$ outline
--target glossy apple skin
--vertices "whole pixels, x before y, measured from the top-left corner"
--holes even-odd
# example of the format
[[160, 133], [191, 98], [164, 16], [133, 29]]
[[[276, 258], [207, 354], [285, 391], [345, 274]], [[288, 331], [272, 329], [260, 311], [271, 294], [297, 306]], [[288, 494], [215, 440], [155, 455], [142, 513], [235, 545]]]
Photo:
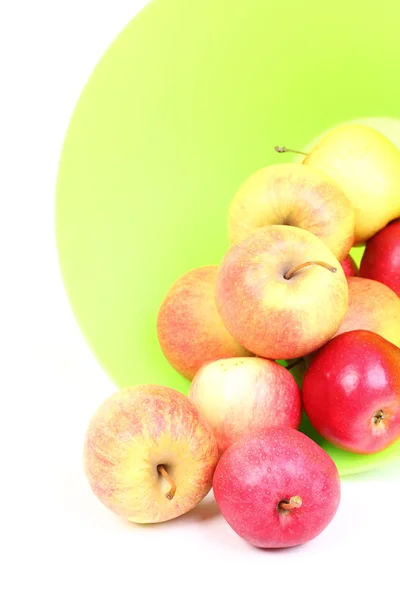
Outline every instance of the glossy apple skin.
[[[151, 385], [140, 385], [118, 391], [100, 406], [89, 423], [84, 444], [84, 469], [93, 492], [104, 505], [116, 514], [136, 523], [154, 523], [173, 519], [190, 510], [202, 500], [211, 488], [213, 474], [218, 458], [217, 444], [211, 428], [190, 400], [175, 390], [163, 386]], [[156, 468], [163, 464], [178, 487], [172, 500], [165, 498], [171, 486]]]
[[[277, 428], [273, 427], [263, 433], [243, 437], [226, 451], [220, 460], [215, 471], [213, 481], [214, 496], [225, 519], [235, 532], [250, 544], [262, 548], [282, 548], [302, 544], [314, 538], [324, 530], [336, 514], [340, 500], [340, 480], [336, 466], [328, 454], [312, 440], [299, 431], [288, 428]], [[277, 508], [282, 500], [288, 500], [294, 496], [301, 496], [303, 506], [289, 511], [282, 511]]]
[[387, 226], [379, 232], [367, 242], [366, 248], [360, 266], [360, 276], [378, 281], [386, 285], [390, 288], [400, 297], [400, 218]]
[[347, 277], [349, 295], [347, 312], [334, 337], [348, 331], [357, 330], [366, 330], [371, 331], [380, 335], [395, 345], [400, 347], [400, 298], [387, 286], [379, 282], [361, 277]]
[[[327, 440], [339, 448], [361, 454], [371, 454], [383, 450], [400, 438], [400, 349], [376, 334], [368, 331], [351, 331], [336, 337], [316, 353], [305, 375], [302, 388], [302, 394], [304, 409], [314, 428]], [[376, 424], [374, 416], [383, 411], [384, 419]]]
[[284, 426], [298, 428], [301, 420], [302, 408], [299, 388], [293, 376], [287, 369], [273, 361], [256, 357], [246, 357], [238, 359], [226, 359], [210, 363], [202, 367], [193, 380], [189, 392], [189, 397], [196, 405], [212, 427], [218, 444], [220, 455], [244, 434], [266, 430], [272, 426]]
[[341, 265], [345, 274], [346, 277], [357, 276], [359, 275], [359, 269], [357, 265], [351, 255], [348, 255], [342, 262], [341, 260]]
[[218, 267], [214, 265], [197, 268], [185, 274], [176, 281], [168, 292], [159, 310], [157, 321], [157, 332], [160, 345], [164, 355], [173, 368], [190, 381], [196, 373], [205, 363], [223, 358], [247, 356], [252, 354], [235, 341], [224, 325], [218, 313], [215, 302], [215, 285]]
[[[348, 287], [346, 278], [338, 260], [322, 241], [310, 232], [297, 227], [277, 225], [257, 229], [228, 250], [219, 268], [216, 285], [216, 301], [218, 310], [225, 325], [235, 339], [257, 356], [273, 359], [288, 359], [297, 358], [310, 353], [328, 341], [336, 332], [346, 313], [348, 304]], [[336, 268], [335, 272], [316, 265], [301, 268], [288, 281], [285, 277], [289, 270], [306, 262], [315, 260], [322, 261]]]

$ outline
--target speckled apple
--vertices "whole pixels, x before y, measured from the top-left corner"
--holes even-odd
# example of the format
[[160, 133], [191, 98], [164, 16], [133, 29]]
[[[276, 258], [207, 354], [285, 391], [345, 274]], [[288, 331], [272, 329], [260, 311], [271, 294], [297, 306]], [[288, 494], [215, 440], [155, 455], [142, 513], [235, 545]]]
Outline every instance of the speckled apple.
[[340, 480], [336, 465], [327, 453], [311, 439], [295, 429], [274, 427], [263, 433], [243, 437], [226, 451], [218, 463], [213, 480], [214, 495], [224, 518], [236, 533], [249, 543], [259, 548], [281, 548], [295, 546], [312, 540], [326, 528], [336, 514], [340, 500]]
[[236, 340], [258, 356], [273, 359], [291, 359], [307, 355], [327, 342], [337, 330], [347, 311], [348, 297], [347, 281], [339, 262], [325, 244], [312, 233], [297, 227], [278, 225], [273, 225], [258, 229], [230, 248], [220, 264], [216, 284], [216, 303], [224, 324]]
[[212, 427], [218, 444], [220, 454], [241, 437], [248, 433], [263, 431], [272, 426], [284, 426], [298, 428], [300, 423], [302, 410], [299, 388], [294, 378], [286, 368], [273, 361], [256, 357], [247, 357], [238, 359], [226, 359], [207, 364], [200, 369], [193, 380], [189, 392], [189, 397], [196, 405]]
[[248, 356], [252, 354], [238, 343], [228, 331], [222, 321], [215, 304], [215, 286], [218, 266], [205, 266], [188, 272], [176, 281], [168, 292], [159, 310], [157, 322], [157, 330], [159, 342], [164, 355], [173, 368], [190, 381], [196, 373], [205, 363], [223, 358]]
[[373, 332], [357, 330], [345, 333], [333, 339], [315, 355], [305, 375], [302, 388], [302, 394], [305, 412], [316, 430], [326, 439], [339, 448], [360, 454], [371, 454], [384, 450], [400, 438], [400, 349]]
[[336, 336], [348, 331], [357, 330], [366, 330], [374, 332], [380, 335], [395, 345], [400, 347], [400, 299], [395, 292], [382, 283], [372, 280], [360, 277], [348, 277], [349, 300], [347, 312], [335, 335]]
[[270, 225], [289, 225], [310, 231], [324, 242], [339, 260], [344, 259], [352, 246], [354, 239], [355, 211], [349, 200], [335, 181], [325, 174], [307, 165], [289, 164], [269, 165], [253, 174], [245, 181], [236, 194], [229, 208], [229, 232], [231, 243], [237, 243], [259, 227]]
[[203, 499], [211, 488], [213, 474], [218, 458], [217, 444], [212, 429], [190, 400], [178, 392], [166, 387], [154, 385], [140, 385], [117, 392], [103, 403], [95, 413], [88, 427], [84, 447], [84, 464], [85, 472], [93, 492], [107, 508], [130, 521], [138, 523], [155, 523], [169, 520], [188, 512]]

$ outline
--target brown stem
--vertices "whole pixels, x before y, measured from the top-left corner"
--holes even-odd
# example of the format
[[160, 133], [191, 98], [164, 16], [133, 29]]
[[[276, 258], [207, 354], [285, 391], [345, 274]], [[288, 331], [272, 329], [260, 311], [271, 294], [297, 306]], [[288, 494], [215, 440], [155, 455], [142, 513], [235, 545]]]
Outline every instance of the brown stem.
[[174, 498], [176, 491], [177, 488], [175, 483], [171, 478], [163, 465], [158, 465], [157, 469], [160, 474], [167, 480], [171, 487], [169, 491], [165, 496], [168, 500], [172, 500]]
[[293, 368], [299, 364], [303, 361], [303, 357], [301, 357], [295, 360], [291, 363], [287, 365], [286, 366], [285, 368], [290, 371]]
[[337, 268], [330, 265], [329, 264], [322, 261], [308, 261], [292, 268], [284, 275], [285, 280], [290, 280], [294, 274], [304, 267], [312, 266], [313, 265], [317, 265], [325, 268], [333, 273], [337, 272]]
[[274, 149], [276, 152], [281, 153], [293, 153], [300, 154], [306, 156], [308, 156], [308, 154], [302, 151], [294, 150], [295, 149], [290, 149], [284, 146], [275, 146]]
[[290, 498], [289, 502], [288, 503], [285, 499], [278, 504], [278, 508], [281, 510], [291, 510], [302, 507], [302, 498], [299, 496], [294, 496]]

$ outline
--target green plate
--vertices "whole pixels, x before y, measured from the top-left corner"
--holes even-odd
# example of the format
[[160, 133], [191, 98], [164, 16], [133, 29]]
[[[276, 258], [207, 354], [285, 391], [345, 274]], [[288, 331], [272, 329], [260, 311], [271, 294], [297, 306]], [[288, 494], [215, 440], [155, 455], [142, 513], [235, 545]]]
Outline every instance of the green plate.
[[[146, 7], [121, 33], [96, 66], [74, 111], [62, 151], [57, 188], [56, 225], [60, 264], [70, 303], [89, 345], [105, 370], [118, 386], [149, 382], [166, 384], [186, 393], [189, 385], [168, 366], [158, 346], [155, 327], [157, 311], [167, 289], [183, 272], [201, 265], [218, 263], [227, 249], [226, 212], [234, 192], [250, 173], [269, 163], [287, 160], [272, 151], [276, 144], [301, 147], [324, 130], [340, 122], [370, 115], [399, 116], [400, 96], [398, 28], [400, 6], [396, 0], [371, 1], [364, 6], [338, 0], [330, 7], [319, 0], [274, 2], [262, 0], [159, 0]], [[342, 474], [363, 470], [400, 456], [400, 443], [389, 451], [369, 458], [342, 453], [326, 445]]]

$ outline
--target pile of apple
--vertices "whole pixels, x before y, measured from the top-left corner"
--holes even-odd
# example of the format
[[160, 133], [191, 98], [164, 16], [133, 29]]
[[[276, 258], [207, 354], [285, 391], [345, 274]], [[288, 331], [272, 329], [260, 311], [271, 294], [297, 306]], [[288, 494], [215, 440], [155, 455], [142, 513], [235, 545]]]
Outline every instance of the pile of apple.
[[[103, 403], [90, 422], [85, 442], [84, 459], [86, 475], [95, 494], [109, 509], [135, 523], [163, 522], [188, 512], [213, 488], [216, 501], [228, 524], [249, 543], [261, 547], [285, 547], [303, 543], [317, 536], [334, 518], [340, 499], [340, 480], [335, 463], [319, 445], [298, 430], [304, 412], [317, 432], [336, 447], [355, 453], [378, 453], [400, 439], [400, 152], [384, 135], [364, 125], [345, 124], [326, 133], [300, 163], [271, 165], [253, 174], [238, 191], [231, 204], [228, 219], [231, 245], [219, 266], [207, 266], [190, 271], [173, 284], [159, 310], [157, 328], [161, 348], [168, 362], [191, 383], [188, 398], [171, 388], [157, 385], [141, 385], [121, 390]], [[359, 272], [349, 253], [353, 246], [366, 245]]]

